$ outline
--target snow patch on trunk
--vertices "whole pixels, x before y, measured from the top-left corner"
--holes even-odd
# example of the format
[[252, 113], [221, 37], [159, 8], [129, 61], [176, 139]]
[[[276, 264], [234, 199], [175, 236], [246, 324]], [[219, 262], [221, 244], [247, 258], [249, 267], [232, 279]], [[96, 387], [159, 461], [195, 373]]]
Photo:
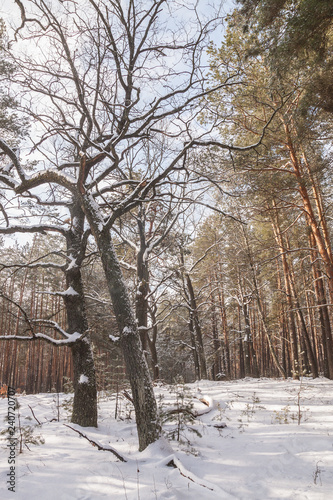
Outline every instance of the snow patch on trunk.
[[81, 373], [79, 380], [79, 382], [77, 383], [81, 384], [88, 383], [89, 381], [88, 377], [86, 375], [82, 374]]
[[120, 337], [116, 337], [110, 334], [109, 337], [109, 338], [112, 342], [116, 342], [120, 340]]
[[70, 261], [66, 270], [68, 271], [74, 268], [78, 267], [76, 260], [71, 253], [68, 257]]

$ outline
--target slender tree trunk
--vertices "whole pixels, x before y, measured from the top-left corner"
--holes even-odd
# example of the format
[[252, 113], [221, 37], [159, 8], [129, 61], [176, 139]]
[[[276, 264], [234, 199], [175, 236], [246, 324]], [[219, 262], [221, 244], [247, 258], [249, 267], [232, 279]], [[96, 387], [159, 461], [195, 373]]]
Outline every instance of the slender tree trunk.
[[149, 305], [148, 301], [150, 273], [149, 272], [149, 265], [148, 261], [149, 253], [146, 240], [146, 220], [144, 207], [140, 206], [137, 220], [138, 224], [138, 229], [140, 241], [140, 247], [137, 256], [137, 277], [136, 308], [136, 318], [143, 350], [148, 364], [149, 364], [148, 349], [149, 349], [151, 357], [153, 377], [155, 381], [159, 377], [158, 356], [156, 348], [156, 343], [158, 330], [156, 325], [156, 321], [152, 320], [153, 325], [152, 330], [152, 338], [150, 338], [148, 331], [148, 317]]
[[308, 173], [311, 184], [314, 199], [316, 207], [319, 224], [322, 230], [323, 235], [327, 251], [330, 256], [332, 263], [333, 261], [331, 243], [323, 203], [322, 197], [318, 181], [316, 181], [315, 176], [311, 169], [306, 156], [304, 152], [303, 154], [304, 164]]
[[245, 372], [246, 376], [249, 376], [257, 378], [259, 377], [259, 373], [256, 354], [254, 348], [250, 321], [248, 303], [243, 303], [243, 312], [245, 325], [244, 340], [243, 339], [245, 358]]
[[191, 342], [193, 356], [195, 372], [196, 380], [200, 380], [200, 369], [199, 358], [197, 349], [197, 345], [196, 341], [194, 328], [193, 315], [191, 310], [189, 310], [189, 327]]
[[[276, 212], [272, 218], [272, 226], [276, 242], [279, 248], [282, 264], [285, 287], [285, 291], [288, 308], [289, 329], [290, 333], [290, 340], [292, 359], [292, 374], [294, 379], [298, 379], [300, 370], [299, 366], [298, 351], [298, 345], [296, 325], [294, 311], [295, 307], [291, 287], [289, 265], [287, 259], [286, 250], [281, 233], [277, 215]], [[273, 201], [273, 209], [275, 209], [275, 205]]]
[[158, 380], [160, 376], [159, 369], [158, 355], [156, 345], [158, 333], [157, 318], [156, 319], [157, 307], [155, 303], [149, 307], [150, 317], [151, 315], [152, 329], [152, 337], [148, 336], [149, 347], [151, 352], [153, 369], [153, 374], [154, 380]]
[[287, 143], [286, 144], [289, 151], [294, 173], [298, 183], [299, 188], [298, 189], [302, 199], [305, 213], [314, 236], [319, 253], [324, 263], [327, 276], [331, 302], [333, 302], [333, 261], [332, 254], [330, 250], [330, 244], [326, 242], [320, 229], [320, 225], [317, 221], [315, 215], [311, 202], [302, 173], [302, 168], [294, 145], [292, 141], [290, 130], [288, 124], [284, 122]]
[[146, 240], [145, 230], [144, 211], [142, 206], [139, 207], [138, 224], [140, 243], [140, 247], [137, 256], [137, 281], [136, 306], [136, 318], [142, 345], [142, 349], [148, 363], [148, 352], [149, 346], [147, 325], [148, 327], [148, 304], [149, 282], [149, 275], [148, 260]]
[[214, 276], [210, 275], [209, 280], [210, 299], [211, 305], [210, 307], [211, 311], [211, 327], [213, 342], [214, 353], [213, 356], [214, 360], [213, 367], [213, 379], [217, 380], [221, 377], [222, 369], [221, 358], [222, 348], [221, 341], [219, 335], [217, 322], [215, 296], [212, 284], [213, 282], [213, 277]]
[[274, 346], [272, 340], [266, 320], [263, 307], [259, 293], [259, 289], [256, 272], [254, 264], [246, 231], [242, 224], [242, 229], [248, 257], [251, 271], [254, 290], [256, 297], [259, 315], [262, 323], [263, 328], [268, 344], [269, 348], [269, 352], [271, 353], [274, 363], [279, 373], [286, 379], [286, 374], [279, 360]]
[[332, 334], [329, 314], [326, 297], [324, 282], [318, 259], [318, 255], [315, 249], [315, 243], [313, 233], [310, 233], [309, 236], [311, 252], [311, 258], [314, 281], [314, 289], [316, 296], [316, 300], [319, 307], [318, 308], [321, 330], [322, 347], [323, 349], [324, 375], [328, 378], [333, 379], [333, 347]]
[[251, 338], [251, 334], [250, 323], [248, 313], [248, 308], [246, 303], [242, 303], [242, 309], [244, 320], [244, 333], [243, 340], [244, 356], [244, 360], [245, 376], [247, 377], [251, 376], [251, 355], [250, 348]]
[[244, 378], [245, 376], [244, 354], [243, 344], [242, 340], [242, 336], [241, 332], [242, 330], [241, 311], [241, 307], [238, 303], [238, 319], [239, 349], [239, 378]]
[[193, 320], [197, 350], [199, 359], [200, 369], [200, 379], [207, 379], [207, 369], [205, 352], [203, 342], [203, 338], [201, 326], [197, 306], [196, 299], [191, 279], [188, 273], [185, 274], [186, 283], [190, 301], [190, 305], [193, 316]]
[[184, 290], [190, 313], [190, 328], [193, 328], [190, 331], [194, 333], [194, 338], [191, 332], [191, 337], [192, 345], [194, 341], [195, 350], [194, 355], [198, 357], [199, 365], [199, 379], [207, 379], [207, 373], [206, 358], [204, 349], [202, 332], [195, 294], [192, 282], [189, 273], [185, 269], [185, 261], [183, 248], [180, 248], [180, 255], [182, 271], [183, 283]]
[[[231, 376], [230, 353], [229, 339], [228, 332], [226, 313], [224, 299], [224, 295], [223, 284], [221, 280], [217, 280], [218, 282], [218, 296], [220, 311], [221, 320], [224, 343], [225, 365], [225, 369], [226, 375], [229, 379]], [[221, 265], [219, 262], [219, 270], [221, 276]]]

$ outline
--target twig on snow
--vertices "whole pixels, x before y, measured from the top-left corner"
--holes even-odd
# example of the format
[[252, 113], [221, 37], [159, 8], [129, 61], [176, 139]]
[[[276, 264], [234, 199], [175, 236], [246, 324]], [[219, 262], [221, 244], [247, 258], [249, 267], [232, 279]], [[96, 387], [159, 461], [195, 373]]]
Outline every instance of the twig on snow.
[[114, 448], [110, 447], [104, 447], [100, 444], [99, 443], [94, 441], [87, 436], [83, 433], [67, 424], [63, 424], [67, 427], [78, 433], [79, 435], [83, 437], [90, 442], [93, 446], [97, 447], [98, 450], [111, 452], [112, 453], [122, 462], [127, 462], [127, 460], [117, 452]]
[[35, 420], [37, 421], [38, 425], [41, 425], [41, 423], [37, 418], [35, 415], [35, 414], [31, 406], [29, 404], [28, 406], [30, 409]]

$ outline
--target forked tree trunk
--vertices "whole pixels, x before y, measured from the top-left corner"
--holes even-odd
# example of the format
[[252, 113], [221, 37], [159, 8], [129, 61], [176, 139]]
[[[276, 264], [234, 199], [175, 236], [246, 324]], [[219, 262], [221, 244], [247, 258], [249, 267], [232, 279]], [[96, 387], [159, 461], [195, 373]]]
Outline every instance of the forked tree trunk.
[[199, 379], [207, 379], [207, 369], [205, 352], [204, 348], [202, 331], [201, 326], [193, 284], [189, 274], [185, 268], [184, 250], [180, 247], [180, 256], [184, 293], [186, 298], [187, 306], [189, 310], [189, 325], [195, 365], [196, 375], [198, 371], [197, 369], [199, 366]]

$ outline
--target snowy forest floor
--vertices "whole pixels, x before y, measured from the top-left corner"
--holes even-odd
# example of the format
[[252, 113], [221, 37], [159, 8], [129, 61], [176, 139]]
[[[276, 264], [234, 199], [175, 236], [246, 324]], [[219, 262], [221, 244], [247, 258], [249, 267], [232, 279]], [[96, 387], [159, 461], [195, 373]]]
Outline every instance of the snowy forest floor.
[[[17, 448], [15, 471], [15, 493], [7, 490], [9, 446], [6, 417], [8, 405], [7, 399], [0, 400], [0, 414], [2, 431], [0, 446], [0, 498], [20, 500], [92, 500], [96, 499], [139, 500], [182, 499], [240, 499], [253, 500], [280, 499], [319, 500], [333, 498], [333, 382], [322, 378], [314, 380], [305, 378], [301, 381], [261, 379], [249, 379], [227, 382], [202, 381], [191, 384], [171, 386], [159, 384], [155, 387], [157, 399], [163, 410], [165, 437], [139, 454], [133, 410], [130, 401], [121, 395], [99, 394], [99, 428], [81, 428], [69, 423], [71, 395], [39, 394], [18, 397], [20, 407], [16, 411], [16, 427], [22, 430], [15, 435], [22, 441], [23, 453]], [[128, 461], [120, 462], [110, 451], [101, 451], [72, 429], [75, 428], [105, 448], [111, 446]]]

